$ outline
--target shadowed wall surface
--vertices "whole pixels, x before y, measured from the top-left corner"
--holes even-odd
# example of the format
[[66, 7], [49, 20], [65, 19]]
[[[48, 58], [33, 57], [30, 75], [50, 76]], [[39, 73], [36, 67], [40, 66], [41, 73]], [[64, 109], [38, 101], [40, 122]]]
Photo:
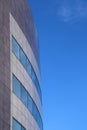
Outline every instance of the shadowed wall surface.
[[0, 130], [10, 130], [10, 35], [9, 20], [9, 11], [10, 11], [9, 9], [10, 1], [7, 0], [3, 1], [5, 0], [0, 0]]

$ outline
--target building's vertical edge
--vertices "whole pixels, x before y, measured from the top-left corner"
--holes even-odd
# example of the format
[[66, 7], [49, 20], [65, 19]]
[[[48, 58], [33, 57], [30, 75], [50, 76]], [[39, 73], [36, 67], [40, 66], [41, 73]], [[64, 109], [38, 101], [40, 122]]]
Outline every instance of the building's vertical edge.
[[9, 20], [9, 10], [10, 0], [0, 0], [0, 130], [10, 130], [10, 35]]
[[[24, 121], [25, 118], [23, 116], [23, 119], [19, 119], [19, 122], [25, 125], [26, 130], [30, 129], [31, 130], [35, 129], [38, 130], [40, 129], [40, 124], [39, 126], [38, 120], [36, 120], [22, 103], [14, 94], [12, 91], [12, 73], [11, 65], [14, 65], [12, 64], [11, 63], [11, 53], [13, 56], [12, 51], [12, 47], [10, 47], [12, 43], [12, 34], [13, 34], [10, 30], [11, 21], [10, 20], [10, 13], [16, 21], [24, 36], [28, 44], [28, 47], [31, 46], [31, 49], [32, 55], [29, 56], [29, 54], [28, 52], [30, 49], [27, 51], [23, 48], [27, 56], [32, 57], [28, 59], [30, 60], [38, 79], [39, 79], [40, 82], [40, 77], [38, 63], [39, 59], [38, 54], [38, 43], [36, 37], [34, 25], [31, 13], [26, 1], [27, 0], [0, 0], [0, 130], [12, 130], [12, 119], [14, 116], [13, 114], [18, 114], [14, 107], [11, 106], [11, 100], [13, 104], [14, 103], [16, 98], [18, 102], [19, 101], [23, 109], [23, 113], [25, 112], [29, 114], [26, 114], [28, 122]], [[32, 81], [30, 85], [30, 86], [33, 91], [31, 91], [32, 97], [35, 102], [35, 107], [36, 105], [39, 109], [38, 113], [41, 114], [41, 115], [38, 116], [42, 116], [42, 115], [41, 112], [41, 104], [36, 88], [34, 88], [34, 85]], [[24, 84], [27, 88], [26, 81], [26, 77], [25, 75], [25, 79]], [[24, 74], [27, 75], [27, 73], [24, 69], [24, 68], [21, 69], [26, 73]], [[29, 76], [27, 76], [28, 78], [29, 81], [27, 82], [31, 81]], [[13, 99], [11, 93], [15, 97], [13, 101]], [[19, 118], [22, 117], [22, 113], [19, 117]], [[20, 38], [19, 39], [17, 37], [17, 40], [21, 41], [20, 40]], [[21, 43], [24, 44], [26, 44], [26, 42]], [[22, 75], [16, 75], [20, 77]], [[22, 82], [22, 79], [20, 78], [21, 79], [20, 81]], [[28, 89], [30, 93], [29, 87], [28, 88]], [[13, 109], [13, 113], [12, 114], [12, 109]], [[20, 66], [22, 67], [24, 67], [22, 65]], [[17, 106], [17, 101], [16, 104]], [[32, 116], [32, 121], [31, 119]], [[20, 36], [19, 34], [19, 38]], [[29, 123], [30, 121], [30, 125]], [[14, 68], [15, 70], [15, 67]]]

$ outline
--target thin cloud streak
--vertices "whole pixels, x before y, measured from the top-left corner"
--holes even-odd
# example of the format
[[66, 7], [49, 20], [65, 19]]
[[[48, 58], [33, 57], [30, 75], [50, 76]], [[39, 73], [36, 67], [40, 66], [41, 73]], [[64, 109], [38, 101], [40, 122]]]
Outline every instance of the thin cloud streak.
[[64, 1], [62, 0], [62, 2], [59, 6], [58, 4], [57, 12], [57, 16], [62, 20], [65, 22], [70, 22], [74, 21], [72, 22], [76, 21], [86, 18], [87, 18], [87, 2], [83, 0], [84, 1], [80, 0], [75, 0], [71, 6], [70, 1], [66, 0]]

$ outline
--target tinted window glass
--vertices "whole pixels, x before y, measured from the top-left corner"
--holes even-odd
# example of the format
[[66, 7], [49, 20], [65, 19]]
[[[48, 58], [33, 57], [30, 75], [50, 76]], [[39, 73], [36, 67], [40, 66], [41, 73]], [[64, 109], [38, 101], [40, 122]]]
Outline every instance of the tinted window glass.
[[25, 130], [24, 126], [23, 128], [22, 126], [21, 130]]
[[36, 120], [37, 120], [37, 111], [35, 105], [34, 105], [33, 109], [33, 113]]
[[[20, 97], [20, 99], [23, 103], [28, 109], [31, 113], [37, 122], [39, 126], [41, 129], [42, 130], [43, 125], [42, 127], [42, 121], [38, 110], [37, 107], [32, 98], [26, 90], [25, 89], [23, 85], [22, 87], [22, 83], [21, 85], [20, 80], [19, 82], [15, 76], [13, 76], [13, 91], [16, 95], [16, 96]], [[24, 130], [24, 128], [22, 129]]]
[[31, 65], [28, 59], [27, 60], [27, 71], [30, 76], [31, 76]]
[[36, 75], [34, 70], [32, 66], [29, 61], [29, 60], [26, 55], [23, 51], [19, 44], [18, 43], [15, 39], [16, 38], [12, 37], [12, 48], [13, 52], [20, 61], [21, 63], [24, 67], [27, 72], [31, 78], [36, 88], [39, 95], [41, 102], [42, 100], [42, 98], [40, 86]]
[[26, 105], [24, 106], [27, 106], [27, 93], [23, 86], [21, 84], [21, 98], [22, 102]]
[[32, 100], [30, 96], [28, 94], [28, 109], [32, 114]]
[[14, 54], [15, 54], [18, 59], [19, 59], [19, 45], [18, 45], [16, 40], [12, 37], [12, 50]]
[[20, 98], [21, 94], [20, 82], [19, 82], [15, 76], [13, 76], [13, 91], [16, 95], [16, 96]]
[[36, 80], [35, 74], [33, 68], [31, 72], [33, 82], [35, 83], [35, 78]]
[[21, 48], [20, 51], [20, 60], [23, 66], [26, 68], [27, 64], [27, 59], [23, 51], [22, 50]]
[[13, 119], [13, 130], [21, 130], [21, 126], [17, 121]]

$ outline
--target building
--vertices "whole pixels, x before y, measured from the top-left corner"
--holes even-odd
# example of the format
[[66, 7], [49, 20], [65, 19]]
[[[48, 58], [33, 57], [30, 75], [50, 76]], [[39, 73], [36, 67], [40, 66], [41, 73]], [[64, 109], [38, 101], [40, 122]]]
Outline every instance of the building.
[[40, 82], [39, 61], [39, 49], [37, 35], [36, 31], [29, 5], [28, 6], [27, 0], [0, 0], [0, 130], [43, 130], [42, 115], [42, 99]]

